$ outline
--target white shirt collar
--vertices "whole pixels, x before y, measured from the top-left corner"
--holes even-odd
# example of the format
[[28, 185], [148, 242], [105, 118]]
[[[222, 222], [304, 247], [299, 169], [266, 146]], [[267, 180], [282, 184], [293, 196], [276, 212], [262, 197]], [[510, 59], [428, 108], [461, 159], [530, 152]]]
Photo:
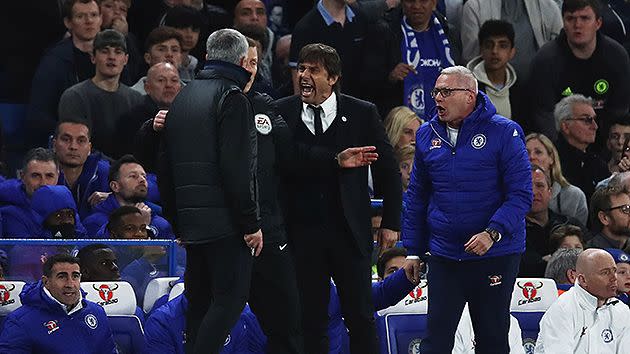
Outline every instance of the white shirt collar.
[[[333, 90], [332, 94], [318, 107], [321, 107], [323, 111], [323, 115], [321, 116], [322, 122], [322, 128], [324, 133], [328, 129], [335, 119], [337, 115], [337, 101], [335, 92]], [[314, 114], [312, 110], [308, 108], [309, 104], [302, 102], [302, 111], [301, 116], [304, 123], [311, 132], [311, 133], [315, 134], [314, 121]]]
[[55, 298], [52, 295], [46, 287], [43, 287], [44, 293], [51, 299], [61, 306], [68, 315], [70, 315], [82, 309], [82, 299], [83, 301], [81, 290], [78, 291], [80, 295], [78, 304], [69, 311], [68, 310], [68, 306], [60, 302]]

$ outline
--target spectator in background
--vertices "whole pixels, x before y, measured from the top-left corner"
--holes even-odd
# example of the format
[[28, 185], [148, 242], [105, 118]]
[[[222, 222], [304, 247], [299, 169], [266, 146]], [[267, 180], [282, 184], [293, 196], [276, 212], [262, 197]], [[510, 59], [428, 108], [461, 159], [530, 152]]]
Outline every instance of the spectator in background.
[[182, 37], [181, 46], [181, 56], [182, 60], [179, 69], [180, 79], [186, 83], [190, 81], [195, 77], [200, 61], [189, 52], [196, 47], [199, 40], [203, 20], [199, 12], [193, 8], [188, 6], [175, 6], [167, 11], [164, 21], [164, 25], [171, 27], [178, 31]]
[[378, 259], [376, 264], [377, 268], [377, 274], [380, 282], [390, 275], [403, 268], [406, 260], [407, 252], [404, 248], [398, 247], [393, 247], [383, 252]]
[[560, 295], [570, 289], [574, 285], [577, 278], [576, 263], [579, 255], [583, 252], [583, 248], [558, 248], [551, 256], [546, 267], [544, 277], [549, 278], [554, 280], [558, 289], [558, 294]]
[[592, 100], [579, 94], [575, 94], [564, 98], [555, 105], [554, 114], [557, 129], [562, 133], [558, 136], [557, 147], [563, 174], [569, 182], [582, 190], [589, 201], [597, 183], [609, 176], [606, 163], [595, 153], [589, 147], [595, 142], [598, 126]]
[[365, 88], [365, 97], [376, 104], [383, 115], [395, 106], [404, 105], [408, 107], [424, 120], [429, 120], [435, 111], [435, 103], [430, 93], [442, 69], [453, 66], [455, 62], [450, 45], [451, 40], [448, 36], [448, 27], [443, 16], [434, 11], [436, 0], [421, 1], [413, 0], [402, 0], [400, 5], [386, 13], [385, 17], [370, 28], [365, 45], [363, 73], [357, 79]]
[[514, 29], [511, 23], [501, 20], [489, 20], [484, 22], [479, 31], [480, 55], [468, 62], [467, 68], [471, 70], [479, 82], [479, 90], [487, 94], [499, 114], [508, 118], [517, 120], [522, 125], [525, 117], [519, 117], [521, 96], [522, 94], [519, 90], [520, 83], [514, 68], [509, 62], [514, 56], [516, 52], [514, 45]]
[[91, 153], [91, 132], [89, 121], [82, 119], [67, 119], [57, 123], [52, 144], [53, 150], [59, 163], [60, 169], [59, 178], [57, 184], [66, 186], [71, 191], [81, 219], [85, 218], [92, 212], [92, 207], [102, 201], [108, 196], [110, 191], [108, 183], [109, 162], [103, 160], [100, 153]]
[[78, 258], [63, 254], [58, 254], [48, 258], [43, 266], [43, 275], [39, 282], [26, 285], [20, 295], [22, 306], [7, 317], [0, 339], [0, 352], [9, 353], [30, 353], [35, 352], [58, 353], [64, 352], [113, 354], [118, 353], [113, 338], [106, 314], [102, 307], [90, 301], [84, 299], [84, 294], [80, 287], [81, 276]]
[[588, 219], [588, 209], [586, 197], [583, 191], [579, 188], [569, 183], [562, 173], [562, 163], [556, 148], [549, 138], [544, 135], [536, 133], [530, 133], [525, 139], [530, 162], [539, 166], [548, 174], [551, 179], [552, 185], [551, 184], [552, 192], [549, 207], [553, 212], [571, 217], [577, 219], [582, 225], [586, 226]]
[[626, 249], [628, 246], [628, 238], [630, 238], [630, 196], [625, 188], [612, 186], [614, 187], [607, 187], [596, 190], [591, 200], [591, 207], [590, 212], [593, 231], [597, 233], [588, 241], [586, 246], [590, 248], [607, 248]]
[[76, 256], [80, 260], [82, 281], [86, 282], [105, 281], [115, 281], [120, 280], [120, 272], [116, 255], [112, 249], [108, 245], [102, 244], [90, 244], [80, 249]]
[[584, 231], [578, 226], [569, 224], [565, 224], [555, 227], [552, 231], [549, 240], [550, 249], [552, 250], [552, 254], [556, 250], [560, 248], [579, 248], [584, 249], [585, 242], [584, 239]]
[[[268, 40], [267, 28], [260, 28], [259, 26], [251, 25], [244, 25], [237, 30], [254, 42], [257, 52], [258, 58], [262, 58], [267, 49], [271, 44]], [[271, 79], [265, 79], [257, 70], [252, 86], [252, 90], [261, 93], [269, 95], [271, 97], [276, 98], [277, 94], [273, 88]]]
[[[159, 63], [163, 62], [167, 62], [175, 66], [178, 71], [182, 64], [182, 47], [183, 37], [178, 31], [173, 28], [166, 26], [162, 26], [152, 30], [148, 35], [145, 47], [144, 61], [150, 68]], [[143, 76], [131, 88], [146, 95], [145, 84], [147, 76]]]
[[267, 27], [268, 20], [267, 13], [266, 4], [259, 0], [241, 0], [236, 3], [234, 10], [233, 27], [240, 32], [249, 37], [258, 40], [260, 39], [253, 37], [247, 33], [243, 33], [243, 29], [249, 26], [253, 26], [259, 29], [265, 33], [265, 39], [263, 44], [263, 51], [259, 57], [259, 64], [258, 73], [267, 85], [272, 85], [272, 75], [271, 70], [273, 62], [273, 48], [277, 39], [274, 31]]
[[396, 159], [397, 159], [401, 175], [401, 179], [403, 191], [404, 194], [407, 190], [410, 182], [411, 171], [415, 154], [415, 145], [407, 145], [394, 151]]
[[114, 30], [104, 30], [97, 35], [94, 41], [93, 62], [96, 67], [96, 73], [94, 77], [71, 87], [64, 92], [59, 103], [59, 116], [61, 120], [67, 119], [86, 119], [91, 127], [93, 148], [112, 158], [119, 158], [122, 154], [115, 138], [117, 124], [127, 112], [142, 102], [142, 96], [138, 93], [120, 82], [120, 76], [128, 58], [126, 43], [123, 35]]
[[536, 344], [535, 352], [543, 354], [570, 353], [585, 353], [594, 351], [613, 353], [625, 353], [630, 352], [630, 311], [627, 306], [619, 305], [619, 300], [615, 299], [617, 288], [616, 267], [612, 256], [604, 250], [590, 249], [580, 253], [576, 264], [577, 280], [574, 286], [556, 300], [545, 313], [540, 322], [540, 330]]
[[321, 43], [335, 48], [341, 58], [343, 78], [340, 77], [340, 84], [347, 94], [362, 98], [363, 85], [361, 79], [364, 73], [360, 64], [364, 59], [364, 40], [368, 25], [363, 12], [355, 5], [350, 5], [344, 0], [321, 0], [306, 13], [297, 23], [293, 30], [289, 58], [289, 65], [292, 69], [294, 94], [300, 94], [300, 83], [298, 79], [298, 65], [299, 53], [304, 46], [314, 43]]
[[93, 77], [95, 73], [95, 67], [91, 60], [91, 54], [93, 50], [93, 41], [100, 29], [102, 20], [97, 0], [69, 0], [64, 2], [62, 12], [65, 25], [71, 36], [59, 42], [46, 53], [39, 64], [32, 81], [29, 103], [26, 120], [30, 147], [48, 146], [48, 137], [53, 132], [58, 116], [58, 106], [60, 98], [66, 89], [80, 82]]
[[392, 109], [385, 118], [385, 129], [391, 144], [395, 150], [399, 149], [407, 145], [415, 144], [416, 133], [423, 121], [412, 110], [405, 106], [399, 106]]
[[629, 305], [629, 301], [630, 283], [630, 256], [623, 251], [618, 249], [608, 248], [606, 250], [613, 258], [616, 264], [617, 288], [617, 298], [624, 302], [627, 305]]
[[461, 37], [463, 49], [463, 58], [466, 62], [479, 53], [480, 45], [478, 38], [479, 31], [484, 22], [493, 19], [499, 19], [513, 24], [516, 35], [514, 45], [518, 49], [513, 60], [511, 61], [521, 82], [527, 82], [530, 75], [530, 60], [544, 44], [555, 39], [559, 34], [562, 28], [562, 18], [557, 4], [552, 0], [469, 0], [464, 3], [461, 22]]
[[134, 206], [141, 210], [146, 225], [149, 225], [153, 233], [153, 238], [166, 239], [174, 239], [175, 237], [169, 223], [160, 215], [161, 211], [160, 207], [146, 200], [148, 189], [147, 176], [141, 164], [131, 155], [125, 155], [111, 165], [108, 178], [109, 180], [109, 186], [112, 192], [105, 200], [94, 207], [94, 212], [83, 221], [89, 235], [108, 236], [108, 230], [105, 226], [110, 214], [121, 206]]
[[[603, 148], [613, 117], [621, 116], [628, 112], [629, 102], [627, 98], [630, 93], [630, 61], [627, 53], [620, 45], [598, 31], [602, 24], [600, 0], [565, 0], [562, 5], [562, 11], [564, 30], [557, 38], [540, 49], [531, 63], [532, 70], [530, 85], [531, 126], [533, 130], [542, 133], [554, 140], [561, 127], [554, 125], [553, 115], [555, 104], [565, 97], [574, 94], [579, 94], [593, 98], [593, 107], [598, 115], [595, 126], [600, 125], [595, 152], [600, 152]], [[591, 194], [585, 190], [587, 197]], [[596, 117], [593, 112], [590, 117]]]
[[[628, 148], [630, 141], [630, 116], [627, 115], [621, 118], [618, 118], [612, 121], [607, 140], [606, 147], [610, 156], [608, 163], [608, 169], [609, 173], [622, 172], [630, 169], [630, 155], [628, 155], [629, 151], [624, 151], [624, 146]], [[625, 156], [627, 165], [619, 165]]]

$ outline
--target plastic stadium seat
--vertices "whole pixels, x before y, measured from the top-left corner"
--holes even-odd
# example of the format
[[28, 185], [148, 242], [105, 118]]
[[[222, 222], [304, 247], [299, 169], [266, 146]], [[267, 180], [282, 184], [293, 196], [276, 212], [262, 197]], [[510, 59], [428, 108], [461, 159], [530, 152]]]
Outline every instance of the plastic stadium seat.
[[185, 283], [181, 282], [174, 285], [169, 294], [168, 301], [170, 301], [184, 292], [184, 284]]
[[426, 280], [422, 280], [420, 284], [402, 300], [397, 304], [386, 309], [377, 312], [376, 323], [380, 343], [380, 353], [418, 353], [421, 340], [427, 337], [428, 288]]
[[13, 311], [21, 306], [21, 300], [19, 296], [26, 282], [20, 281], [0, 281], [0, 332], [3, 328], [4, 322], [7, 316]]
[[168, 295], [170, 291], [175, 283], [179, 278], [177, 277], [164, 277], [152, 279], [148, 284], [144, 296], [143, 311], [148, 314], [152, 311], [156, 300], [164, 295]]
[[143, 328], [140, 319], [135, 315], [137, 306], [135, 294], [130, 284], [123, 281], [113, 282], [85, 282], [81, 283], [81, 287], [87, 294], [85, 299], [95, 302], [103, 307], [108, 317], [115, 341], [120, 353], [143, 353], [145, 344]]
[[555, 281], [551, 279], [543, 278], [517, 278], [515, 284], [512, 295], [510, 310], [513, 316], [517, 318], [521, 327], [524, 349], [526, 353], [533, 353], [538, 334], [540, 329], [539, 324], [541, 319], [545, 312], [558, 297], [558, 293]]

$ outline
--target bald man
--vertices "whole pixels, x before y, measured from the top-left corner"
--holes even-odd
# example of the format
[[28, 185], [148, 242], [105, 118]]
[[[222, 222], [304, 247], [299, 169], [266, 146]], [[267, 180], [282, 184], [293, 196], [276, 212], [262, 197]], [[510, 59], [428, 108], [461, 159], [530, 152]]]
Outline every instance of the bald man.
[[535, 353], [630, 353], [630, 308], [615, 298], [617, 289], [616, 265], [611, 255], [602, 249], [586, 249], [578, 258], [576, 266], [577, 278], [575, 286], [566, 292], [550, 307], [542, 318]]

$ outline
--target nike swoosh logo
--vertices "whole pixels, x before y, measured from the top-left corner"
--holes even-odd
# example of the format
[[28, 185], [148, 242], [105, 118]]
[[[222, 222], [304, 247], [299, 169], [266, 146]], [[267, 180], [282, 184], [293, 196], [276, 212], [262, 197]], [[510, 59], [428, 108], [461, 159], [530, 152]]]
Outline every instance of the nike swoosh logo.
[[281, 251], [285, 249], [283, 248], [286, 248], [287, 244], [285, 243], [284, 245], [280, 245], [279, 248]]

